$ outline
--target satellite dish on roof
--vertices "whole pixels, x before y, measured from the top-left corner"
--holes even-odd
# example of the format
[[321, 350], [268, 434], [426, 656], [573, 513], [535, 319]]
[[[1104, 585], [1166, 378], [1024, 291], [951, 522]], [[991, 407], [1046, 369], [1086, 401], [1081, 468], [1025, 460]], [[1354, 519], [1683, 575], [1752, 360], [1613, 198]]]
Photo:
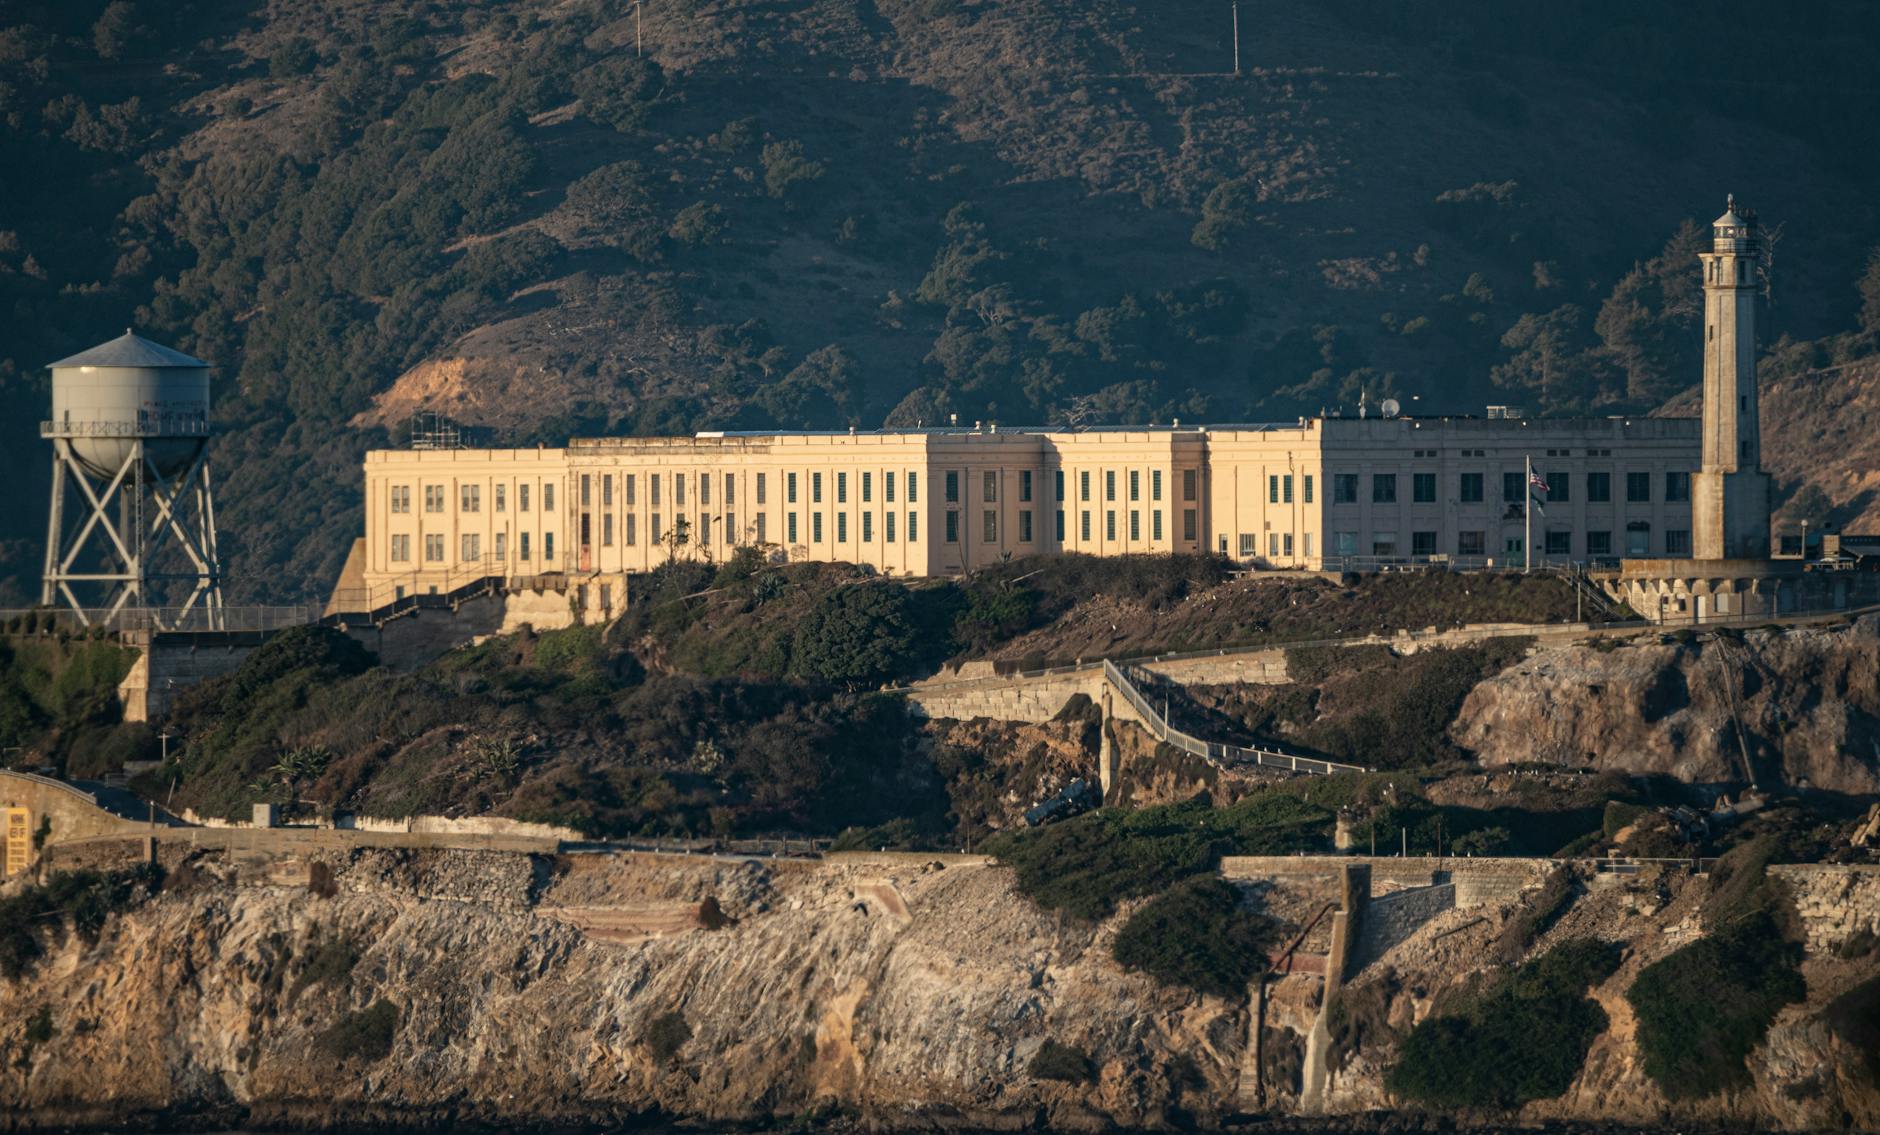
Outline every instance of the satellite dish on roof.
[[1400, 403], [1395, 399], [1385, 399], [1382, 403], [1380, 408], [1382, 415], [1386, 418], [1395, 418], [1400, 414], [1401, 408]]

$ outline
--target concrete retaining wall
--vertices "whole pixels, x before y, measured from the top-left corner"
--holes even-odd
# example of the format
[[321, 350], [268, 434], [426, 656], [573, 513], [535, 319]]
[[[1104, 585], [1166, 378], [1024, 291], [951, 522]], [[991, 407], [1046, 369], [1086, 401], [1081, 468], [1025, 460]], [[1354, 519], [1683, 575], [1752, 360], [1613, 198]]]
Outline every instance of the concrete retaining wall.
[[[98, 808], [89, 795], [69, 785], [38, 777], [0, 770], [0, 807], [23, 808], [29, 813], [28, 829], [36, 835], [45, 823], [48, 829], [46, 842], [48, 846], [61, 841], [142, 831], [142, 825], [133, 824]], [[5, 842], [0, 840], [0, 879], [25, 866], [5, 863]]]
[[201, 645], [182, 636], [156, 636], [154, 640], [142, 647], [138, 658], [117, 689], [126, 722], [148, 721], [168, 713], [180, 691], [199, 682], [235, 671], [257, 647], [258, 643], [248, 642]]
[[1454, 884], [1454, 905], [1462, 908], [1513, 901], [1522, 891], [1539, 885], [1559, 861], [1542, 858], [1494, 858], [1468, 859], [1424, 857], [1399, 858], [1356, 856], [1232, 856], [1222, 858], [1220, 872], [1225, 879], [1240, 881], [1277, 878], [1334, 877], [1347, 865], [1368, 865], [1372, 892], [1379, 895], [1442, 884]]
[[1034, 678], [994, 679], [977, 682], [910, 688], [905, 692], [909, 703], [920, 716], [961, 720], [987, 719], [1039, 723], [1052, 719], [1074, 695], [1081, 693], [1100, 701], [1105, 683], [1101, 670], [1062, 675], [1051, 675]]
[[1237, 683], [1262, 684], [1283, 684], [1291, 681], [1284, 648], [1240, 652], [1221, 656], [1149, 662], [1140, 665], [1141, 669], [1181, 684], [1204, 685], [1221, 685]]
[[146, 830], [143, 825], [126, 824], [121, 828], [97, 836], [65, 840], [69, 845], [153, 837], [160, 846], [203, 848], [266, 854], [305, 854], [326, 851], [344, 851], [360, 847], [377, 848], [495, 851], [550, 855], [560, 853], [560, 841], [521, 836], [471, 835], [441, 833], [365, 832], [310, 828], [212, 828], [162, 827]]

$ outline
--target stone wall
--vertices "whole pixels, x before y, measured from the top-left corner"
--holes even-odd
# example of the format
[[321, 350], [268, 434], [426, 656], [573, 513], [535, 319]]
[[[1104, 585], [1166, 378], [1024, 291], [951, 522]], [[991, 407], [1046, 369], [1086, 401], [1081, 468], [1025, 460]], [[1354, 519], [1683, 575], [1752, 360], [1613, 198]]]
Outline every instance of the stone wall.
[[1285, 649], [1265, 649], [1238, 652], [1206, 657], [1157, 661], [1142, 664], [1141, 668], [1166, 679], [1182, 684], [1205, 685], [1220, 685], [1238, 683], [1261, 684], [1283, 684], [1291, 680], [1288, 671]]
[[960, 720], [987, 719], [1038, 723], [1051, 720], [1079, 692], [1100, 701], [1105, 683], [1101, 670], [1030, 678], [990, 679], [910, 687], [906, 693], [910, 705], [922, 717]]
[[1808, 952], [1817, 954], [1832, 953], [1858, 933], [1880, 934], [1880, 865], [1778, 865], [1769, 867], [1770, 873], [1788, 884], [1803, 926]]
[[1354, 973], [1375, 961], [1432, 919], [1458, 906], [1456, 885], [1452, 882], [1404, 890], [1372, 899], [1364, 908], [1358, 924], [1358, 932], [1347, 972]]

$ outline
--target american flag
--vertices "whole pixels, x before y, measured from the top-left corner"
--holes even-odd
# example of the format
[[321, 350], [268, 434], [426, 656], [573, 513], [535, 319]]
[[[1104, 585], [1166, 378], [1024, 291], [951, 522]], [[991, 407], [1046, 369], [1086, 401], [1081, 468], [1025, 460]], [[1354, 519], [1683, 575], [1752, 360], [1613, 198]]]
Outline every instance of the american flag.
[[1549, 485], [1541, 471], [1531, 468], [1529, 476], [1529, 482], [1531, 487], [1543, 493], [1549, 491]]

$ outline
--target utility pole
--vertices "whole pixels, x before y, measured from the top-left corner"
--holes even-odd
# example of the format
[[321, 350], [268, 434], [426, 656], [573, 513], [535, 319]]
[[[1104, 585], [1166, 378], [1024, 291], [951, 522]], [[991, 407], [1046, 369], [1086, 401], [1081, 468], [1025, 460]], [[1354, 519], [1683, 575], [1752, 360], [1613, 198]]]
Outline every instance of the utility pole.
[[642, 16], [643, 0], [636, 0], [635, 7], [636, 41], [636, 55], [643, 57]]
[[1233, 0], [1232, 6], [1233, 26], [1233, 54], [1234, 74], [1238, 77], [1241, 73], [1240, 50], [1240, 41], [1238, 29], [1238, 10], [1239, 0]]

